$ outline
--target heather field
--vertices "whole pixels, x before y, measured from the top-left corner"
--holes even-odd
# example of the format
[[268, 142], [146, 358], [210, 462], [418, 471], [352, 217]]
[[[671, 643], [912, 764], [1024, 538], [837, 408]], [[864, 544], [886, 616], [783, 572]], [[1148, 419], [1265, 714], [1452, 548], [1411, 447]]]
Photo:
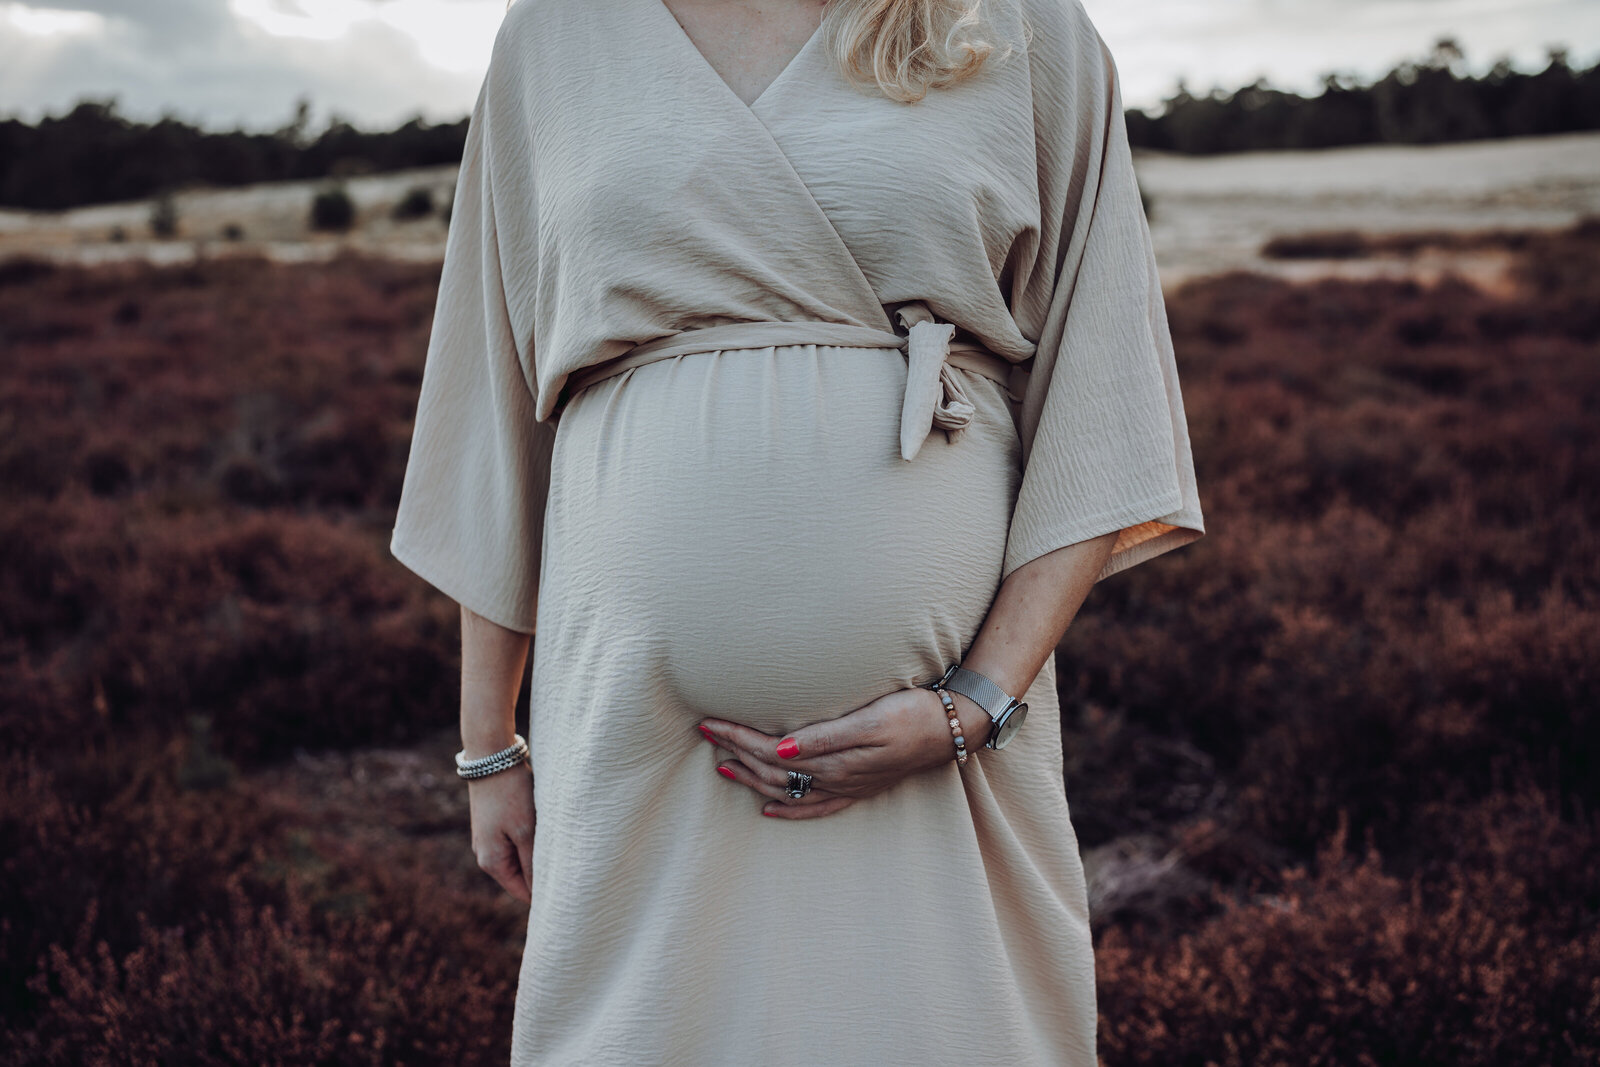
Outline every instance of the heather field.
[[[1226, 274], [1188, 281], [1168, 295], [1208, 527], [1204, 540], [1097, 585], [1060, 651], [1069, 801], [1092, 880], [1105, 1064], [1577, 1065], [1600, 1059], [1600, 823], [1594, 763], [1600, 730], [1600, 222], [1567, 230], [1483, 236], [1511, 265], [1497, 283]], [[386, 554], [436, 291], [439, 266], [348, 255], [302, 265], [245, 257], [176, 265], [0, 263], [0, 999], [0, 1064], [491, 1064], [505, 1061], [524, 917], [471, 860], [464, 787], [454, 777], [456, 608]], [[1382, 257], [1462, 238], [1361, 241], [1335, 234], [1276, 253]]]

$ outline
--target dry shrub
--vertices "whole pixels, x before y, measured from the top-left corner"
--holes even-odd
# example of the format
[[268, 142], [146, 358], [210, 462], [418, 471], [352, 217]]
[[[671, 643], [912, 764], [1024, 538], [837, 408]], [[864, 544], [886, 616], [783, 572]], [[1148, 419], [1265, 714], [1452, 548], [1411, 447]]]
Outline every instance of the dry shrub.
[[58, 780], [31, 760], [9, 757], [0, 798], [0, 866], [6, 908], [0, 923], [0, 960], [5, 978], [0, 1040], [15, 1062], [62, 1064], [141, 1063], [494, 1063], [506, 1057], [517, 956], [505, 947], [519, 932], [487, 899], [447, 891], [431, 880], [335, 851], [328, 855], [307, 835], [290, 832], [244, 788], [193, 792], [175, 789], [165, 769], [175, 753], [147, 752], [116, 794], [90, 806], [66, 801]]
[[1412, 256], [1426, 250], [1469, 252], [1489, 250], [1522, 251], [1540, 239], [1540, 235], [1524, 230], [1502, 229], [1456, 231], [1451, 230], [1369, 233], [1354, 230], [1316, 231], [1274, 237], [1263, 246], [1260, 254], [1267, 259], [1345, 259], [1387, 255]]
[[[387, 557], [387, 534], [400, 485], [438, 267], [346, 259], [297, 269], [243, 257], [180, 267], [60, 268], [17, 276], [0, 294], [10, 349], [0, 388], [0, 490], [11, 502], [0, 517], [0, 694], [16, 697], [0, 713], [0, 740], [54, 748], [93, 729], [170, 731], [200, 716], [230, 757], [252, 761], [281, 755], [297, 746], [327, 747], [411, 736], [454, 719], [455, 614], [452, 606]], [[70, 344], [56, 324], [72, 325]]]
[[9, 270], [0, 285], [8, 355], [0, 379], [0, 725], [0, 895], [0, 1061], [36, 1063], [488, 1063], [505, 1061], [521, 925], [494, 894], [451, 891], [407, 860], [316, 836], [299, 820], [268, 812], [245, 770], [303, 747], [324, 749], [414, 737], [455, 720], [456, 607], [387, 557], [387, 534], [403, 468], [438, 267], [343, 261], [296, 269], [243, 258], [188, 267]]
[[[1099, 587], [1069, 633], [1060, 662], [1075, 826], [1087, 847], [1158, 833], [1178, 858], [1163, 887], [1097, 915], [1105, 1063], [1576, 1064], [1600, 1057], [1600, 900], [1595, 753], [1600, 751], [1600, 330], [1600, 232], [1589, 224], [1560, 235], [1533, 235], [1513, 274], [1515, 298], [1489, 296], [1461, 282], [1325, 281], [1302, 285], [1243, 274], [1188, 285], [1169, 299], [1210, 535], [1196, 545]], [[1362, 862], [1347, 862], [1335, 845], [1349, 836], [1368, 844]]]
[[[1075, 761], [1083, 840], [1091, 845], [1124, 831], [1125, 794], [1094, 802], [1106, 716], [1130, 730], [1196, 747], [1238, 797], [1241, 822], [1305, 861], [1346, 809], [1358, 834], [1375, 827], [1386, 856], [1407, 846], [1413, 803], [1446, 794], [1469, 800], [1492, 789], [1493, 763], [1537, 767], [1550, 787], [1595, 807], [1600, 795], [1590, 761], [1600, 742], [1594, 710], [1600, 699], [1600, 358], [1566, 313], [1580, 298], [1600, 305], [1600, 239], [1583, 229], [1567, 237], [1561, 256], [1593, 265], [1580, 283], [1516, 301], [1529, 327], [1516, 338], [1489, 338], [1478, 319], [1505, 304], [1462, 284], [1326, 281], [1304, 286], [1241, 274], [1191, 284], [1170, 298], [1209, 532], [1197, 545], [1099, 586], [1064, 642], [1061, 678], [1073, 738], [1091, 747]], [[1396, 323], [1433, 318], [1447, 324], [1441, 338], [1420, 344], [1402, 337]]]
[[[0, 388], [6, 431], [0, 450], [0, 491], [49, 498], [75, 485], [114, 497], [143, 492], [172, 506], [207, 507], [228, 501], [346, 511], [377, 524], [397, 500], [438, 278], [438, 267], [340, 257], [328, 263], [285, 268], [253, 257], [232, 257], [179, 267], [157, 268], [134, 264], [14, 273], [18, 279], [0, 287], [0, 321], [6, 322], [7, 364]], [[271, 492], [266, 500], [236, 497], [228, 471], [253, 468]]]
[[1375, 849], [1350, 857], [1342, 826], [1319, 851], [1313, 870], [1290, 869], [1279, 892], [1243, 901], [1224, 899], [1222, 912], [1196, 932], [1157, 945], [1121, 928], [1106, 932], [1097, 949], [1102, 1053], [1107, 1064], [1449, 1065], [1582, 1065], [1600, 1058], [1600, 930], [1593, 921], [1600, 879], [1600, 826], [1566, 824], [1537, 790], [1502, 794], [1441, 816], [1451, 833], [1452, 857], [1437, 870], [1403, 879], [1384, 872]]
[[48, 503], [26, 502], [0, 517], [0, 599], [6, 632], [19, 634], [18, 667], [26, 672], [36, 703], [0, 717], [0, 738], [11, 744], [57, 749], [90, 732], [181, 728], [192, 715], [206, 718], [226, 755], [249, 761], [282, 755], [297, 746], [326, 747], [406, 737], [451, 721], [454, 711], [455, 616], [389, 559], [381, 542], [346, 522], [296, 514], [219, 511], [172, 515], [70, 493]]

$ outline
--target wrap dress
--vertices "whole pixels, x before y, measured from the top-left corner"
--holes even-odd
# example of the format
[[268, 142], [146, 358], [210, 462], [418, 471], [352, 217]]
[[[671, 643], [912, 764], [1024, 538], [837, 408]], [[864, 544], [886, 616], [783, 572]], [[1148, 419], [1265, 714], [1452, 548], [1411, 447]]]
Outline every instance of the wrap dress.
[[780, 734], [935, 678], [972, 643], [1003, 579], [1032, 558], [1105, 532], [1120, 531], [1100, 579], [1200, 538], [1204, 530], [1174, 356], [1110, 56], [1077, 0], [991, 3], [993, 33], [1015, 50], [968, 80], [907, 104], [850, 84], [815, 35], [752, 105], [729, 89], [659, 0], [519, 0], [506, 16], [470, 118], [391, 553], [476, 614], [533, 637], [529, 739], [537, 818], [528, 924], [511, 1049], [515, 1064], [1094, 1064], [1097, 1013], [1086, 886], [1066, 797], [1054, 664], [1028, 689], [1029, 721], [1008, 748], [918, 774], [835, 815], [800, 822], [759, 817], [764, 798], [713, 773], [720, 751], [694, 729], [708, 715]]

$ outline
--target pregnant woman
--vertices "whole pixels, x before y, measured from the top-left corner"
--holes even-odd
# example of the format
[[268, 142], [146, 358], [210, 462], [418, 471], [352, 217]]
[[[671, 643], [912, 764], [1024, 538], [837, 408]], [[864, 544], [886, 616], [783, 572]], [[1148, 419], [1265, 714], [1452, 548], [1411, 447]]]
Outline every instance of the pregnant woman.
[[[1066, 800], [1053, 650], [1094, 582], [1201, 537], [1203, 527], [1179, 382], [1110, 57], [1077, 0], [519, 0], [502, 23], [468, 129], [392, 553], [463, 607], [462, 768], [478, 861], [530, 907], [511, 1047], [517, 1065], [1093, 1065], [1097, 1015], [1086, 886]], [[513, 712], [531, 642], [530, 716], [524, 739]]]

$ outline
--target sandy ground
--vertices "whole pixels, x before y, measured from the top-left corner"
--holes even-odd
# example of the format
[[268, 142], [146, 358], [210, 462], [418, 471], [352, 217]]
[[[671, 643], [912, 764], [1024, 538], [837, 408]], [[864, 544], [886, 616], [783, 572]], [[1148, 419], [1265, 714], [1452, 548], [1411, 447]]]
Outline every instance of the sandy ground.
[[[1337, 262], [1269, 262], [1259, 256], [1261, 245], [1274, 236], [1340, 228], [1380, 232], [1564, 226], [1587, 214], [1600, 214], [1600, 133], [1423, 147], [1381, 146], [1308, 152], [1252, 153], [1202, 158], [1142, 152], [1136, 165], [1151, 206], [1150, 218], [1163, 278], [1170, 286], [1191, 277], [1244, 267], [1297, 277], [1333, 273], [1429, 276], [1451, 270], [1488, 283], [1498, 276], [1505, 261], [1494, 254]], [[150, 234], [151, 201], [139, 201], [51, 213], [0, 211], [0, 260], [23, 252], [87, 264], [134, 257], [175, 263], [238, 251], [260, 252], [284, 261], [325, 258], [346, 247], [411, 260], [438, 260], [444, 253], [445, 227], [438, 215], [400, 223], [389, 217], [393, 207], [412, 187], [428, 188], [438, 209], [449, 203], [456, 168], [447, 166], [352, 178], [345, 184], [359, 212], [357, 226], [345, 235], [315, 234], [307, 227], [311, 199], [328, 181], [272, 183], [237, 189], [193, 190], [176, 195], [179, 236], [159, 241]], [[242, 239], [228, 241], [223, 235], [230, 223], [243, 229]]]
[[[350, 178], [340, 183], [326, 179], [267, 183], [228, 189], [194, 189], [175, 194], [178, 234], [168, 240], [154, 238], [150, 228], [153, 201], [144, 200], [92, 206], [61, 212], [0, 211], [0, 260], [24, 252], [82, 264], [141, 258], [160, 263], [175, 263], [238, 251], [263, 253], [274, 259], [289, 262], [329, 258], [345, 247], [403, 259], [438, 260], [443, 256], [446, 231], [441, 215], [453, 192], [457, 167], [449, 165]], [[356, 225], [345, 234], [316, 233], [309, 226], [311, 203], [319, 190], [342, 183], [356, 207]], [[429, 217], [401, 222], [391, 218], [393, 208], [413, 187], [430, 191], [436, 211]], [[224, 233], [231, 224], [242, 229], [242, 239], [229, 240]]]
[[1137, 162], [1140, 181], [1151, 203], [1150, 222], [1164, 281], [1170, 285], [1190, 277], [1244, 267], [1288, 275], [1353, 274], [1433, 274], [1448, 268], [1467, 275], [1497, 275], [1505, 261], [1499, 256], [1421, 256], [1411, 260], [1277, 263], [1260, 259], [1259, 248], [1273, 236], [1331, 230], [1357, 230], [1379, 233], [1430, 230], [1466, 231], [1488, 228], [1555, 228], [1600, 211], [1600, 133], [1435, 146], [1378, 146], [1310, 152], [1250, 153], [1204, 158], [1145, 153]]

